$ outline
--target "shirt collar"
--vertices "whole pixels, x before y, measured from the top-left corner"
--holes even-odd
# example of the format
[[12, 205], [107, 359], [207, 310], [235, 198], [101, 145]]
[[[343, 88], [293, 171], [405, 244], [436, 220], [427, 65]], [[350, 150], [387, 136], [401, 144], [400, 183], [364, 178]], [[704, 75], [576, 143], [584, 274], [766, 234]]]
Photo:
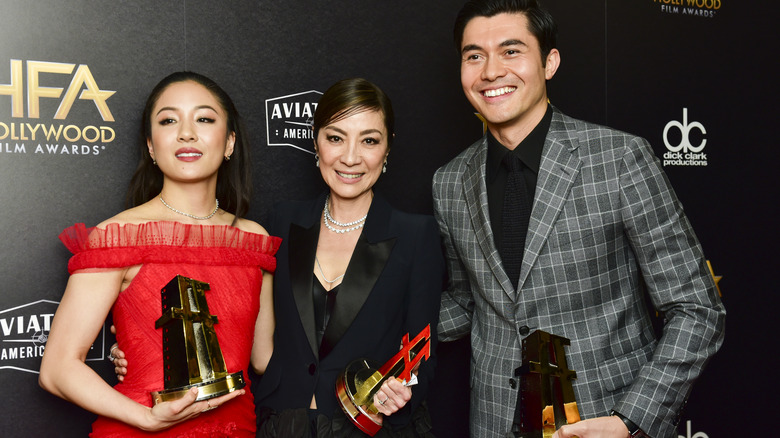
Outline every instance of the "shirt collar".
[[552, 106], [548, 104], [545, 114], [542, 119], [523, 141], [513, 150], [511, 150], [499, 142], [488, 129], [487, 134], [487, 140], [488, 144], [486, 177], [488, 182], [493, 181], [498, 173], [505, 155], [508, 153], [516, 153], [525, 166], [538, 175], [543, 148], [551, 122], [552, 116]]

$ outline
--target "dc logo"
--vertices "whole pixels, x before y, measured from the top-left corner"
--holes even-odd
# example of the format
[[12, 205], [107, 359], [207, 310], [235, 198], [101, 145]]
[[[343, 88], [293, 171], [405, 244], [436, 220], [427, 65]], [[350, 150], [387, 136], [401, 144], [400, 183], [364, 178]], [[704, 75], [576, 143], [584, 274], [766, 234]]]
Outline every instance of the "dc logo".
[[[683, 108], [683, 118], [682, 123], [673, 120], [666, 124], [663, 133], [663, 137], [664, 143], [667, 149], [672, 152], [678, 152], [682, 150], [684, 153], [691, 152], [697, 153], [704, 149], [707, 141], [706, 139], [702, 139], [701, 143], [697, 146], [693, 146], [690, 142], [690, 134], [693, 129], [698, 129], [702, 135], [706, 134], [706, 130], [700, 122], [688, 122], [688, 115], [687, 108]], [[679, 130], [681, 134], [680, 143], [677, 145], [672, 145], [669, 141], [669, 132], [674, 128]]]
[[680, 435], [678, 435], [678, 438], [709, 438], [707, 434], [703, 432], [697, 432], [693, 434], [692, 433], [692, 425], [690, 420], [689, 419], [686, 423], [686, 432], [687, 432], [686, 436]]

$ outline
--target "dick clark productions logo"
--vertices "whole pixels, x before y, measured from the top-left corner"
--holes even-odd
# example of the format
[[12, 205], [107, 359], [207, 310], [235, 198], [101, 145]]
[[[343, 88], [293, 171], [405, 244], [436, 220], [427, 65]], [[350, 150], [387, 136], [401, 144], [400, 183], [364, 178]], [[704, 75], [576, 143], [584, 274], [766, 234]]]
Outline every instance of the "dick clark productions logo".
[[[688, 109], [683, 107], [683, 112], [682, 121], [673, 120], [668, 122], [665, 127], [663, 133], [663, 140], [667, 151], [663, 156], [663, 162], [664, 166], [707, 166], [707, 160], [706, 154], [702, 152], [707, 142], [706, 136], [706, 130], [702, 123], [688, 120]], [[692, 144], [692, 137], [696, 138], [701, 137], [700, 141], [697, 145]]]

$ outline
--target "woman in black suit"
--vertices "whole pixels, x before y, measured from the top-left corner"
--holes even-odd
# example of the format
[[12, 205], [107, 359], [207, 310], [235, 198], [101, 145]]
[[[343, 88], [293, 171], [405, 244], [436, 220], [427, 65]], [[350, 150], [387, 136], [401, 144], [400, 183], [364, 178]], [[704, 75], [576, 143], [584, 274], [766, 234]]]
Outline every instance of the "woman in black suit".
[[[283, 240], [278, 253], [274, 289], [276, 324], [273, 354], [262, 378], [255, 388], [259, 427], [258, 436], [366, 436], [342, 414], [335, 391], [336, 379], [354, 359], [366, 358], [382, 364], [398, 352], [402, 335], [413, 337], [429, 324], [431, 328], [431, 352], [435, 349], [440, 296], [445, 270], [437, 225], [432, 217], [404, 213], [391, 207], [383, 197], [373, 191], [374, 184], [385, 170], [393, 136], [394, 117], [390, 100], [377, 86], [363, 79], [347, 79], [337, 83], [325, 92], [319, 102], [314, 116], [315, 160], [329, 189], [314, 200], [282, 203], [274, 209], [267, 231]], [[380, 414], [374, 419], [384, 425], [375, 436], [430, 436], [430, 421], [423, 401], [432, 377], [435, 361], [432, 356], [419, 367], [416, 386], [408, 387], [390, 378], [372, 400]]]
[[[313, 121], [316, 163], [329, 190], [313, 200], [282, 203], [276, 207], [266, 228], [271, 235], [282, 237], [274, 282], [275, 331], [273, 353], [262, 378], [253, 380], [259, 437], [365, 437], [342, 413], [335, 391], [337, 377], [356, 359], [365, 358], [381, 365], [397, 353], [404, 334], [413, 337], [430, 324], [431, 354], [435, 349], [439, 307], [445, 269], [437, 224], [432, 217], [404, 213], [391, 207], [372, 187], [385, 170], [393, 137], [394, 116], [390, 100], [377, 86], [364, 79], [346, 79], [335, 84], [321, 96]], [[410, 387], [390, 378], [372, 399], [379, 414], [371, 418], [382, 426], [375, 437], [432, 437], [429, 417], [423, 401], [432, 378], [436, 358], [432, 355], [417, 369], [417, 384]], [[112, 347], [118, 374], [126, 373], [124, 353]]]

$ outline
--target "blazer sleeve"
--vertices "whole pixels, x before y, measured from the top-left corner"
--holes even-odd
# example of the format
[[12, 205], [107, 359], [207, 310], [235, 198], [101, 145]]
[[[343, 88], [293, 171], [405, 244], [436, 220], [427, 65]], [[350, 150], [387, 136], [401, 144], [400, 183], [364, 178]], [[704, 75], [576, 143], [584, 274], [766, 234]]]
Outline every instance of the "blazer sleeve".
[[425, 398], [433, 378], [436, 365], [437, 325], [439, 314], [441, 292], [444, 282], [445, 268], [438, 228], [432, 217], [426, 215], [423, 226], [415, 227], [419, 230], [413, 238], [415, 242], [414, 247], [414, 252], [411, 258], [411, 270], [408, 288], [405, 295], [406, 317], [404, 324], [404, 332], [409, 334], [410, 339], [419, 333], [429, 323], [431, 327], [431, 336], [430, 340], [431, 356], [421, 364], [418, 374], [418, 384], [412, 387], [412, 398], [405, 408], [385, 420], [396, 428], [409, 423], [411, 417]]
[[446, 262], [449, 276], [447, 286], [441, 297], [441, 307], [439, 317], [439, 336], [442, 341], [453, 341], [470, 334], [474, 307], [474, 301], [466, 268], [461, 261], [457, 253], [454, 237], [448, 222], [448, 215], [452, 214], [453, 210], [450, 205], [454, 190], [451, 184], [445, 184], [443, 175], [446, 171], [442, 169], [435, 174], [433, 181], [434, 214], [438, 224], [446, 257]]
[[719, 348], [723, 341], [725, 312], [698, 240], [667, 178], [647, 141], [634, 136], [630, 141], [622, 159], [620, 178], [621, 196], [621, 213], [627, 235], [638, 260], [649, 294], [656, 309], [664, 314], [663, 332], [652, 359], [641, 368], [628, 393], [613, 409], [638, 424], [650, 437], [672, 436], [692, 386], [708, 360]]

